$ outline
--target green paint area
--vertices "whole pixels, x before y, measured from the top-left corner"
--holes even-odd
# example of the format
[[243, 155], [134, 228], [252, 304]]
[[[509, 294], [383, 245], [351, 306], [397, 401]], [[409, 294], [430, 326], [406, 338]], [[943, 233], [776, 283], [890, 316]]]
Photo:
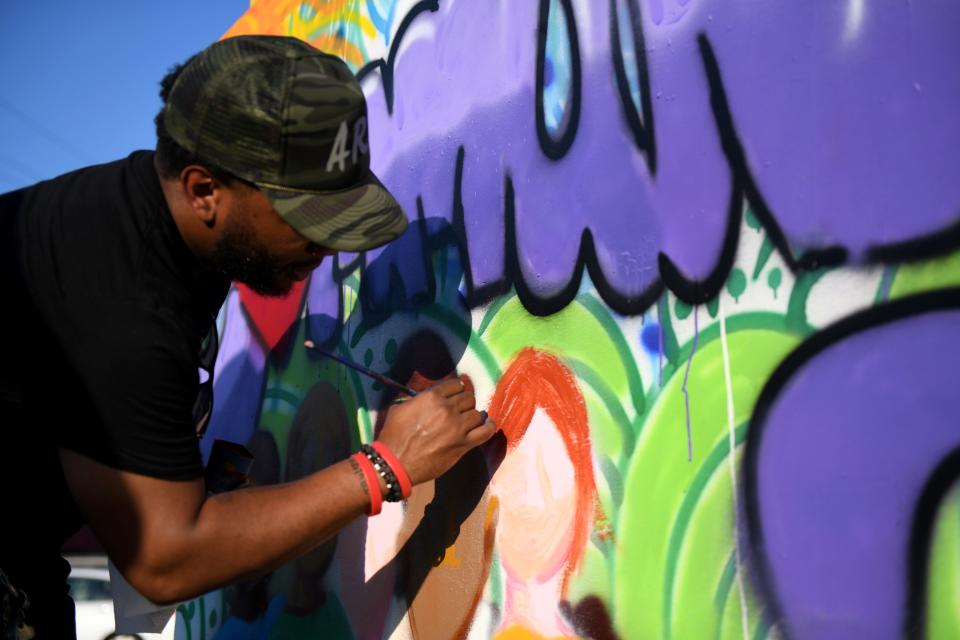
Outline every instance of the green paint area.
[[[734, 530], [731, 480], [729, 470], [729, 440], [725, 439], [717, 444], [697, 474], [674, 522], [670, 537], [663, 591], [671, 597], [665, 599], [664, 621], [667, 637], [682, 638], [705, 637], [742, 638], [742, 608], [736, 570], [732, 574], [724, 603], [718, 607], [711, 587], [722, 582], [729, 559], [733, 554]], [[758, 598], [748, 595], [746, 604], [748, 628], [756, 628], [759, 620]], [[737, 429], [736, 445], [741, 445], [746, 432], [745, 425]], [[742, 576], [746, 588], [746, 577]]]
[[947, 495], [940, 507], [934, 527], [928, 565], [926, 624], [926, 637], [930, 640], [960, 640], [960, 485], [956, 485]]
[[756, 281], [765, 267], [770, 258], [773, 254], [774, 250], [774, 246], [768, 235], [764, 236], [754, 267], [752, 275], [752, 280]]
[[[606, 388], [624, 405], [642, 405], [643, 397], [631, 397], [631, 390], [642, 389], [634, 360], [622, 348], [623, 335], [614, 321], [608, 324], [599, 321], [592, 311], [578, 301], [570, 304], [559, 312], [548, 317], [534, 316], [524, 309], [516, 297], [501, 307], [495, 318], [488, 325], [485, 336], [487, 344], [500, 362], [509, 363], [522, 348], [532, 347], [578, 361], [601, 376]], [[631, 378], [636, 378], [632, 385]]]
[[778, 267], [771, 269], [768, 275], [767, 281], [775, 299], [777, 298], [777, 293], [782, 283], [783, 279], [782, 270]]
[[596, 453], [604, 454], [614, 459], [623, 456], [629, 457], [636, 442], [632, 424], [614, 393], [607, 385], [602, 375], [581, 362], [567, 358], [566, 363], [570, 366], [580, 383], [587, 408], [592, 441]]
[[[597, 463], [600, 473], [595, 473], [595, 484], [600, 505], [604, 512], [614, 518], [619, 510], [623, 495], [623, 484], [619, 461], [624, 450], [624, 438], [622, 424], [614, 417], [607, 404], [598, 398], [597, 394], [587, 387], [584, 391], [584, 399], [587, 408], [593, 456]], [[577, 374], [583, 388], [581, 373]]]
[[[693, 462], [687, 462], [684, 397], [681, 392], [682, 376], [672, 376], [648, 413], [626, 476], [623, 504], [616, 533], [614, 620], [619, 633], [625, 637], [660, 638], [711, 638], [721, 629], [724, 637], [741, 637], [739, 591], [735, 584], [720, 607], [714, 599], [733, 547], [733, 502], [727, 458], [730, 452], [721, 341], [702, 333], [687, 386], [690, 396]], [[779, 330], [730, 328], [728, 340], [736, 424], [746, 425], [761, 389], [776, 366], [799, 343], [799, 337]], [[751, 628], [758, 624], [758, 607], [749, 602]], [[727, 620], [729, 607], [735, 607], [736, 620]], [[742, 425], [737, 440], [742, 441], [746, 429]]]
[[727, 282], [727, 290], [737, 303], [739, 299], [743, 294], [747, 287], [747, 280], [743, 271], [738, 268], [734, 268], [731, 272]]
[[609, 611], [612, 598], [612, 581], [609, 562], [600, 549], [591, 541], [587, 544], [576, 575], [572, 576], [567, 594], [568, 601], [575, 603], [590, 596], [600, 599]]
[[919, 263], [899, 266], [896, 270], [890, 290], [889, 297], [893, 299], [924, 291], [949, 287], [960, 286], [960, 251], [942, 258]]

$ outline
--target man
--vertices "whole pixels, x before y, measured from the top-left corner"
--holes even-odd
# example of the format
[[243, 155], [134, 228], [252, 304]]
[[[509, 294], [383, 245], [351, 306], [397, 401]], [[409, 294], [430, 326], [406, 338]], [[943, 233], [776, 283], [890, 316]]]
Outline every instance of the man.
[[[290, 37], [235, 37], [210, 46], [164, 80], [156, 153], [136, 152], [123, 161], [83, 169], [0, 197], [6, 303], [3, 337], [6, 345], [0, 382], [0, 477], [3, 505], [0, 569], [31, 601], [26, 618], [41, 637], [73, 637], [73, 610], [64, 581], [69, 568], [58, 553], [63, 541], [86, 521], [130, 583], [157, 604], [185, 600], [252, 573], [281, 564], [319, 545], [368, 508], [371, 488], [355, 460], [346, 460], [293, 483], [206, 496], [196, 435], [209, 417], [210, 393], [198, 380], [198, 366], [209, 365], [205, 336], [233, 278], [265, 294], [282, 294], [337, 250], [362, 251], [399, 237], [408, 222], [396, 202], [370, 171], [364, 98], [346, 64]], [[390, 410], [379, 440], [394, 453], [414, 484], [438, 477], [470, 449], [491, 437], [495, 426], [476, 410], [473, 392], [459, 380], [450, 380]]]

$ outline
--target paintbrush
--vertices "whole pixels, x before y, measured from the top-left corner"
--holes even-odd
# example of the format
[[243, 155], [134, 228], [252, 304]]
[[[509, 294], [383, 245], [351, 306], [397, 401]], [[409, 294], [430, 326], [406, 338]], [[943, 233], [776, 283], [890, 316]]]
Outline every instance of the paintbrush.
[[399, 390], [407, 394], [412, 397], [417, 395], [417, 391], [384, 375], [330, 352], [317, 347], [312, 340], [305, 340], [304, 346], [317, 352], [361, 373], [366, 375], [383, 384]]
[[[304, 346], [336, 361], [344, 365], [368, 376], [375, 380], [399, 390], [411, 397], [416, 396], [418, 392], [411, 388], [386, 376], [333, 353], [320, 348], [311, 340], [304, 340]], [[482, 423], [486, 423], [488, 419], [488, 415], [486, 411], [479, 411]], [[405, 400], [400, 398], [398, 402]]]

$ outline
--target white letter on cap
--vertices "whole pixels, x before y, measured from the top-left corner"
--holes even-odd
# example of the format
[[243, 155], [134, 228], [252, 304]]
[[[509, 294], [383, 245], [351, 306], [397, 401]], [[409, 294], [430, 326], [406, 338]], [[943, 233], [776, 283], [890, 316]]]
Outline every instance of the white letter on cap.
[[338, 164], [340, 172], [345, 170], [344, 163], [351, 154], [347, 149], [348, 128], [345, 120], [341, 122], [337, 134], [326, 165], [326, 171], [330, 172], [334, 164]]
[[367, 128], [367, 120], [366, 116], [362, 116], [354, 123], [354, 135], [352, 151], [352, 160], [353, 164], [357, 163], [358, 155], [365, 155], [368, 153]]

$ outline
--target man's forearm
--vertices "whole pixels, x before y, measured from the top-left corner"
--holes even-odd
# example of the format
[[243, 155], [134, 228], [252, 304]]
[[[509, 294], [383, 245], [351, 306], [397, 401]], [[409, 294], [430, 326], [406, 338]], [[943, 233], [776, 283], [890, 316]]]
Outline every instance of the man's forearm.
[[180, 602], [217, 588], [250, 574], [272, 569], [312, 549], [335, 534], [352, 520], [366, 511], [369, 500], [362, 478], [356, 476], [351, 461], [345, 460], [305, 478], [286, 484], [242, 489], [209, 497], [204, 500], [191, 525], [180, 531], [143, 532], [149, 555], [127, 566], [128, 579], [156, 603]]

